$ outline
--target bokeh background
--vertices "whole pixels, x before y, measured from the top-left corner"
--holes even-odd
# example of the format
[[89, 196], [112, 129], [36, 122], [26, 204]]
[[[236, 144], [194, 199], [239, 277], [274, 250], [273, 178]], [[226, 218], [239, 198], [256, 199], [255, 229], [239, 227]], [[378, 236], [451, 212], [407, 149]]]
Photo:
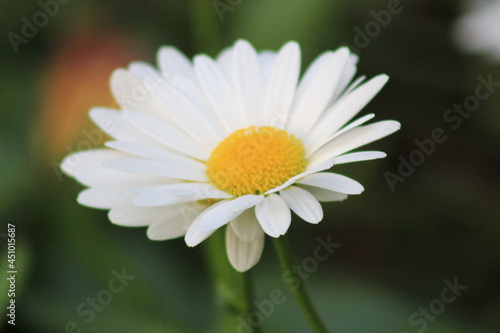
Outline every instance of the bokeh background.
[[[205, 11], [194, 11], [198, 1], [156, 0], [107, 1], [87, 0], [58, 3], [59, 10], [42, 26], [24, 33], [31, 35], [13, 48], [8, 33], [23, 37], [24, 16], [33, 23], [33, 16], [44, 9], [39, 1], [2, 1], [0, 33], [0, 109], [2, 129], [0, 133], [0, 236], [1, 276], [6, 275], [6, 223], [16, 224], [17, 263], [16, 326], [6, 325], [7, 286], [5, 278], [0, 279], [1, 328], [2, 332], [133, 332], [214, 332], [216, 310], [212, 285], [202, 246], [187, 249], [182, 239], [162, 242], [148, 241], [144, 228], [124, 228], [110, 224], [104, 212], [77, 205], [76, 196], [83, 187], [59, 172], [58, 164], [68, 152], [93, 147], [94, 128], [86, 113], [91, 106], [115, 106], [107, 85], [111, 71], [135, 59], [155, 63], [155, 51], [162, 45], [174, 45], [190, 56], [201, 52], [216, 55], [218, 37], [197, 28], [206, 20], [215, 20], [224, 46], [232, 44], [238, 37], [248, 39], [258, 49], [276, 49], [289, 39], [301, 42], [303, 68], [319, 53], [345, 44], [355, 46], [360, 57], [359, 73], [369, 77], [386, 72], [392, 80], [362, 113], [375, 113], [378, 119], [394, 119], [402, 122], [402, 130], [366, 148], [387, 151], [387, 159], [338, 166], [333, 169], [360, 181], [367, 188], [362, 196], [353, 196], [344, 202], [324, 204], [326, 219], [316, 227], [295, 219], [289, 232], [297, 262], [313, 255], [319, 237], [330, 238], [341, 246], [303, 281], [332, 332], [500, 332], [500, 88], [454, 131], [443, 119], [444, 112], [475, 92], [480, 74], [500, 82], [500, 65], [480, 55], [464, 54], [452, 41], [453, 24], [464, 8], [462, 1], [401, 0], [402, 11], [365, 43], [360, 43], [359, 31], [375, 20], [373, 12], [387, 9], [389, 0], [332, 1], [277, 0], [205, 1]], [[310, 332], [284, 281], [272, 244], [268, 240], [261, 262], [251, 271], [257, 303], [269, 299], [271, 290], [282, 290], [286, 298], [263, 323], [263, 332]], [[406, 160], [417, 147], [415, 140], [429, 139], [434, 128], [442, 128], [448, 137], [411, 175], [391, 189], [385, 177], [387, 171], [397, 175], [401, 157]], [[114, 273], [123, 269], [135, 278], [88, 322], [77, 311], [78, 306], [107, 287]], [[417, 325], [409, 317], [441, 296], [447, 279], [468, 287], [439, 314]], [[213, 4], [225, 4], [222, 20]], [[426, 318], [419, 314], [414, 320]]]

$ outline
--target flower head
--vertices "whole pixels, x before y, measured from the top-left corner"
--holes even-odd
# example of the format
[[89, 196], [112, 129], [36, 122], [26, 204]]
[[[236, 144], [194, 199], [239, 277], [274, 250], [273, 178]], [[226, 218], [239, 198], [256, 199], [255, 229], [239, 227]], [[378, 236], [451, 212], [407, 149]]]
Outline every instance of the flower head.
[[286, 234], [291, 222], [291, 210], [307, 222], [317, 224], [324, 218], [320, 201], [338, 201], [363, 191], [363, 186], [356, 181], [340, 174], [327, 172], [333, 165], [381, 158], [386, 154], [378, 151], [348, 152], [397, 131], [401, 125], [395, 121], [385, 121], [364, 125], [374, 114], [351, 121], [360, 110], [374, 97], [387, 81], [387, 75], [380, 75], [366, 82], [363, 76], [350, 84], [355, 74], [357, 58], [345, 48], [323, 53], [309, 67], [299, 81], [300, 51], [297, 42], [288, 42], [277, 52], [266, 51], [257, 53], [248, 42], [241, 40], [224, 51], [214, 60], [205, 55], [198, 55], [191, 61], [174, 47], [163, 47], [158, 54], [159, 70], [143, 63], [132, 63], [129, 68], [116, 70], [111, 77], [111, 88], [122, 109], [93, 108], [89, 115], [100, 128], [115, 140], [106, 143], [107, 149], [96, 149], [67, 156], [62, 165], [65, 172], [90, 188], [80, 193], [78, 200], [83, 205], [110, 210], [109, 217], [113, 223], [125, 226], [149, 226], [147, 233], [150, 239], [161, 240], [185, 236], [186, 245], [196, 246], [221, 227], [225, 226], [228, 257], [237, 270], [244, 271], [256, 264], [263, 250], [265, 234], [274, 237]]

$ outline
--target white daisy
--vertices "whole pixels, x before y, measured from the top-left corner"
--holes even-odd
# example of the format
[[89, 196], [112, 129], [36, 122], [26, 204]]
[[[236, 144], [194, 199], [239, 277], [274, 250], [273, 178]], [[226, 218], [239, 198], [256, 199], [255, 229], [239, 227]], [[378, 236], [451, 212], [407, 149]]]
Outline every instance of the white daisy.
[[464, 14], [457, 22], [455, 29], [455, 38], [459, 46], [466, 51], [473, 53], [482, 53], [497, 61], [500, 61], [500, 6], [500, 0], [469, 0], [467, 9]]
[[226, 243], [229, 260], [237, 270], [244, 271], [256, 264], [262, 253], [265, 236], [278, 237], [286, 233], [291, 223], [291, 210], [307, 222], [315, 224], [322, 220], [323, 212], [319, 201], [339, 201], [351, 194], [360, 194], [364, 187], [356, 181], [340, 174], [327, 172], [333, 165], [382, 158], [386, 154], [378, 151], [348, 152], [397, 131], [401, 125], [395, 121], [382, 121], [368, 125], [362, 125], [375, 116], [370, 114], [350, 122], [353, 117], [375, 96], [388, 80], [387, 75], [380, 75], [364, 83], [364, 76], [349, 84], [355, 75], [357, 58], [346, 48], [325, 52], [314, 61], [299, 82], [300, 52], [297, 42], [288, 42], [277, 52], [264, 51], [258, 54], [248, 42], [241, 40], [224, 51], [214, 60], [205, 55], [197, 55], [192, 62], [174, 47], [163, 47], [158, 54], [159, 70], [143, 63], [132, 63], [129, 68], [116, 70], [111, 77], [111, 87], [122, 111], [96, 107], [90, 111], [91, 119], [115, 140], [106, 143], [107, 149], [96, 149], [70, 155], [62, 163], [62, 170], [90, 188], [80, 193], [77, 201], [86, 206], [111, 210], [108, 217], [113, 223], [124, 226], [149, 226], [147, 234], [150, 239], [161, 240], [184, 236], [188, 246], [196, 246], [221, 227], [226, 226]]

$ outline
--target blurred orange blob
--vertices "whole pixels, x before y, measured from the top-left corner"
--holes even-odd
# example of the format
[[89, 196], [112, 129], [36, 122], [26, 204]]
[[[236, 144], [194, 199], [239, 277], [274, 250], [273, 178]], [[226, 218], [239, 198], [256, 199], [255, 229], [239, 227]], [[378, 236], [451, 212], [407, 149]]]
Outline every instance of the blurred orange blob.
[[123, 34], [105, 32], [101, 31], [91, 32], [81, 32], [68, 36], [65, 40], [53, 53], [40, 80], [40, 111], [39, 118], [35, 126], [35, 146], [43, 152], [49, 159], [58, 160], [70, 152], [100, 146], [103, 142], [103, 136], [96, 128], [90, 120], [88, 114], [89, 109], [95, 106], [115, 107], [116, 105], [110, 91], [109, 81], [112, 71], [117, 68], [126, 66], [130, 61], [142, 58], [138, 52], [132, 51], [132, 47], [139, 49], [135, 40], [124, 39]]

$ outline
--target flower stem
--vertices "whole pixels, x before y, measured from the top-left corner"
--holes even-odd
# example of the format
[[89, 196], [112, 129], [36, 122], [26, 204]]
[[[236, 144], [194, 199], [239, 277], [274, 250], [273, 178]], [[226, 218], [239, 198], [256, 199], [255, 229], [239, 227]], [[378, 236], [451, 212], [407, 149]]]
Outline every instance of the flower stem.
[[[298, 285], [292, 279], [287, 279], [287, 282], [293, 295], [301, 310], [304, 316], [315, 333], [327, 333], [329, 332], [314, 308], [310, 299], [304, 287], [303, 280]], [[293, 272], [293, 262], [292, 258], [291, 247], [287, 237], [285, 235], [278, 238], [273, 239], [274, 246], [276, 250], [282, 268], [284, 272]]]
[[[215, 288], [217, 308], [219, 309], [217, 328], [216, 332], [237, 332], [238, 327], [247, 320], [249, 314], [252, 310], [252, 291], [248, 272], [244, 273], [240, 273], [233, 268], [227, 258], [225, 247], [225, 237], [224, 228], [221, 228], [207, 239], [203, 243], [208, 267], [211, 273]], [[255, 333], [259, 331], [254, 330]]]

